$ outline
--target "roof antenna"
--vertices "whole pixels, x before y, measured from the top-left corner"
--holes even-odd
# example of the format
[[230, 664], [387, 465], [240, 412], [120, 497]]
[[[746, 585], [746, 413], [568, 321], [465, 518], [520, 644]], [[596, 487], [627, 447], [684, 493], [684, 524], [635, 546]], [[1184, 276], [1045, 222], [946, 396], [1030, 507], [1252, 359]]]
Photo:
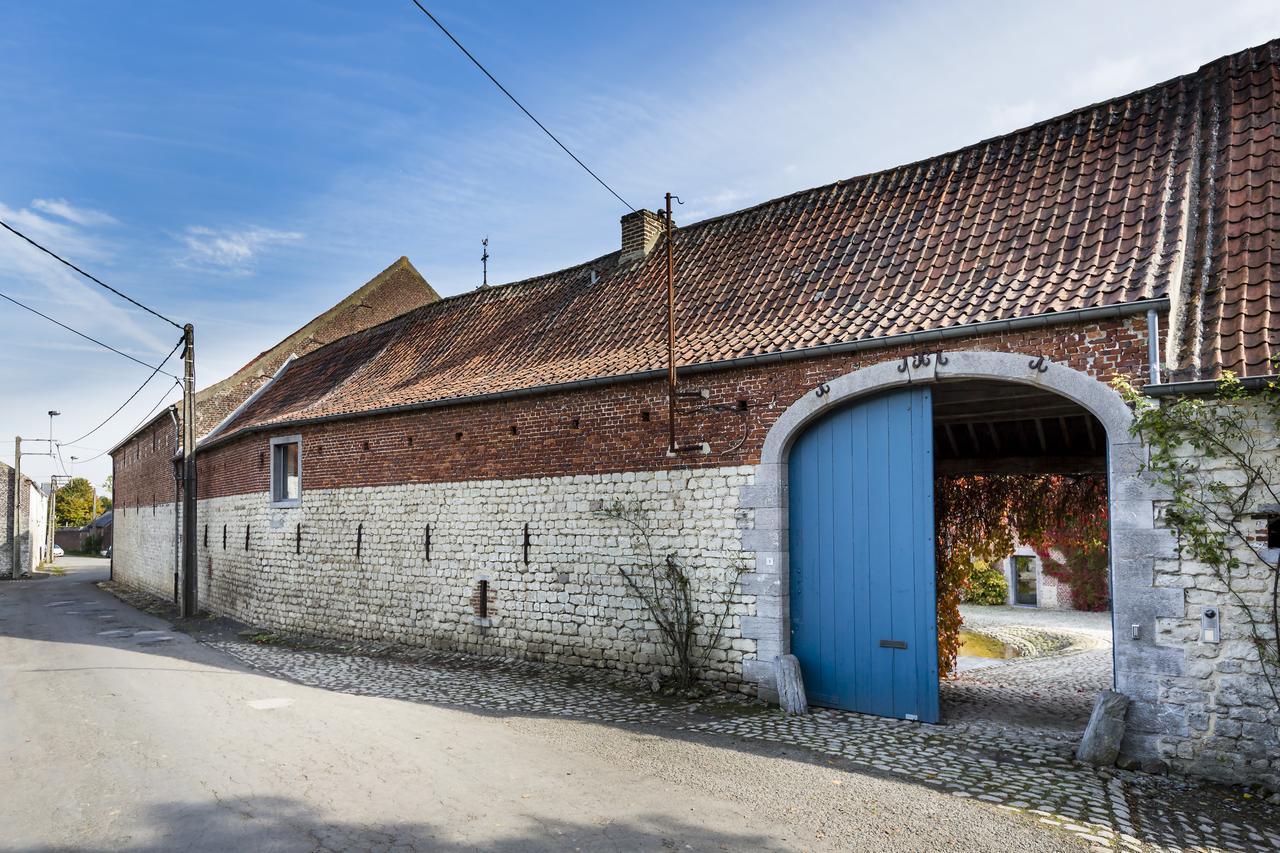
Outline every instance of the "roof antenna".
[[482, 263], [483, 274], [482, 287], [487, 287], [487, 262], [490, 257], [487, 248], [489, 241], [487, 235], [482, 241], [482, 245], [484, 248], [481, 259]]

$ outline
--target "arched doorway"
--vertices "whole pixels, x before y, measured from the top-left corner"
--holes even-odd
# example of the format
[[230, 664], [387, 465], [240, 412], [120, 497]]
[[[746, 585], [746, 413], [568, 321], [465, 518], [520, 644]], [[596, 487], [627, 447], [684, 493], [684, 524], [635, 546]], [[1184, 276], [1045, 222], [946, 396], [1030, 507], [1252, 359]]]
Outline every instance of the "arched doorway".
[[[879, 363], [822, 384], [789, 407], [777, 420], [765, 440], [755, 484], [743, 490], [742, 505], [755, 510], [755, 528], [744, 535], [744, 549], [756, 552], [756, 571], [744, 579], [744, 589], [757, 595], [757, 616], [743, 620], [743, 636], [757, 641], [757, 659], [744, 664], [744, 676], [758, 683], [762, 697], [776, 696], [772, 662], [776, 655], [792, 652], [792, 539], [801, 532], [789, 496], [791, 455], [809, 429], [839, 410], [896, 389], [939, 389], [942, 384], [961, 380], [989, 381], [1048, 392], [1090, 414], [1102, 430], [1096, 438], [1104, 462], [1111, 498], [1111, 586], [1114, 620], [1151, 622], [1154, 617], [1149, 579], [1129, 570], [1117, 574], [1117, 563], [1131, 558], [1117, 556], [1116, 539], [1130, 531], [1139, 535], [1152, 527], [1153, 511], [1150, 496], [1127, 485], [1138, 481], [1142, 450], [1129, 436], [1130, 411], [1113, 389], [1085, 373], [1030, 355], [983, 352], [934, 353]], [[1126, 677], [1125, 656], [1140, 664], [1154, 629], [1145, 635], [1138, 628], [1126, 633], [1126, 649], [1116, 649], [1115, 684], [1123, 691]], [[1127, 486], [1124, 501], [1116, 500], [1118, 480]], [[879, 639], [901, 640], [897, 637], [874, 638], [878, 649]]]

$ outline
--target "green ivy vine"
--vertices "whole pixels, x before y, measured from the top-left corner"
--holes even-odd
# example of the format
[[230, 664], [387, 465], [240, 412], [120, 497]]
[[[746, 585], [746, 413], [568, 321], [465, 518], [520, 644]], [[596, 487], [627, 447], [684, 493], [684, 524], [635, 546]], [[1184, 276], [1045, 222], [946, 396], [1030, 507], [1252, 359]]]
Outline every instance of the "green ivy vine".
[[[1150, 448], [1144, 471], [1164, 491], [1162, 519], [1176, 533], [1179, 558], [1206, 565], [1241, 614], [1273, 701], [1280, 707], [1280, 569], [1274, 552], [1258, 541], [1258, 518], [1280, 511], [1280, 390], [1274, 380], [1251, 390], [1229, 372], [1218, 383], [1214, 394], [1201, 397], [1180, 396], [1159, 401], [1146, 397], [1125, 378], [1114, 383], [1134, 411], [1132, 433]], [[1268, 568], [1267, 591], [1260, 597], [1247, 581], [1257, 564]]]

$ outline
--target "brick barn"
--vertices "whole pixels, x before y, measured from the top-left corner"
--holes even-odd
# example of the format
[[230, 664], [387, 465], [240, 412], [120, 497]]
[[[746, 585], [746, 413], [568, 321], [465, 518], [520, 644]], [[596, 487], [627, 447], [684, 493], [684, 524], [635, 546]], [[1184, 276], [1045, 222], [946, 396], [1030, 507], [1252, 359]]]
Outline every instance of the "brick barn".
[[[662, 663], [652, 630], [616, 570], [633, 558], [635, 544], [597, 511], [619, 500], [647, 508], [660, 549], [695, 567], [695, 599], [708, 607], [742, 563], [746, 567], [708, 677], [727, 689], [774, 698], [773, 657], [789, 651], [821, 656], [827, 622], [889, 619], [867, 659], [894, 661], [866, 708], [831, 673], [862, 663], [802, 659], [811, 693], [829, 704], [917, 719], [936, 718], [937, 666], [933, 621], [931, 471], [997, 471], [1011, 460], [1031, 471], [1106, 472], [1109, 479], [1115, 687], [1132, 699], [1125, 753], [1227, 778], [1280, 782], [1276, 711], [1223, 603], [1222, 645], [1197, 642], [1201, 606], [1222, 596], [1202, 574], [1188, 574], [1157, 514], [1159, 496], [1139, 474], [1145, 450], [1128, 432], [1132, 413], [1109, 383], [1122, 375], [1154, 394], [1202, 391], [1226, 370], [1257, 382], [1280, 348], [1280, 44], [1275, 42], [1209, 63], [1194, 73], [935, 158], [801, 192], [675, 230], [677, 404], [675, 453], [668, 446], [664, 218], [645, 209], [622, 217], [620, 249], [547, 275], [439, 299], [406, 260], [200, 397], [198, 576], [202, 608], [284, 631], [509, 655], [646, 674]], [[175, 588], [175, 416], [165, 412], [114, 450], [116, 533], [113, 573], [120, 581], [170, 597]], [[819, 591], [847, 527], [863, 531], [891, 574], [831, 593], [848, 611], [825, 614]]]

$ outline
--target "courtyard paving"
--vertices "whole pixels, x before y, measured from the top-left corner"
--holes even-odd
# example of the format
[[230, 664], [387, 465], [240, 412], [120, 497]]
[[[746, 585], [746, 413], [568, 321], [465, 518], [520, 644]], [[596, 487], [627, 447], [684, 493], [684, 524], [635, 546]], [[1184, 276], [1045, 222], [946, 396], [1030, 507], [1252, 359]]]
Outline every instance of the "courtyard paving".
[[944, 719], [948, 724], [984, 727], [1016, 727], [1021, 735], [1077, 742], [1087, 723], [1097, 693], [1112, 686], [1113, 668], [1110, 614], [1000, 606], [961, 605], [965, 629], [983, 634], [1018, 649], [1025, 656], [1008, 660], [961, 657], [959, 678], [942, 683], [941, 699]]
[[[551, 665], [442, 653], [424, 653], [407, 660], [243, 642], [223, 637], [206, 642], [260, 671], [308, 685], [349, 693], [468, 708], [482, 713], [565, 717], [664, 730], [671, 735], [719, 735], [729, 740], [792, 745], [816, 758], [841, 759], [863, 768], [1029, 815], [1046, 825], [1067, 830], [1103, 849], [1133, 850], [1280, 851], [1280, 810], [1255, 792], [1211, 786], [1186, 779], [1085, 767], [1072, 761], [1076, 735], [1067, 729], [980, 719], [973, 707], [963, 720], [935, 726], [822, 709], [804, 717], [789, 717], [755, 704], [724, 702], [713, 705], [669, 701], [597, 673]], [[1057, 658], [1029, 659], [997, 668], [1008, 697], [1025, 696], [1028, 686], [1042, 683], [1056, 664], [1059, 673], [1076, 672], [1083, 685], [1098, 663], [1083, 652]]]

